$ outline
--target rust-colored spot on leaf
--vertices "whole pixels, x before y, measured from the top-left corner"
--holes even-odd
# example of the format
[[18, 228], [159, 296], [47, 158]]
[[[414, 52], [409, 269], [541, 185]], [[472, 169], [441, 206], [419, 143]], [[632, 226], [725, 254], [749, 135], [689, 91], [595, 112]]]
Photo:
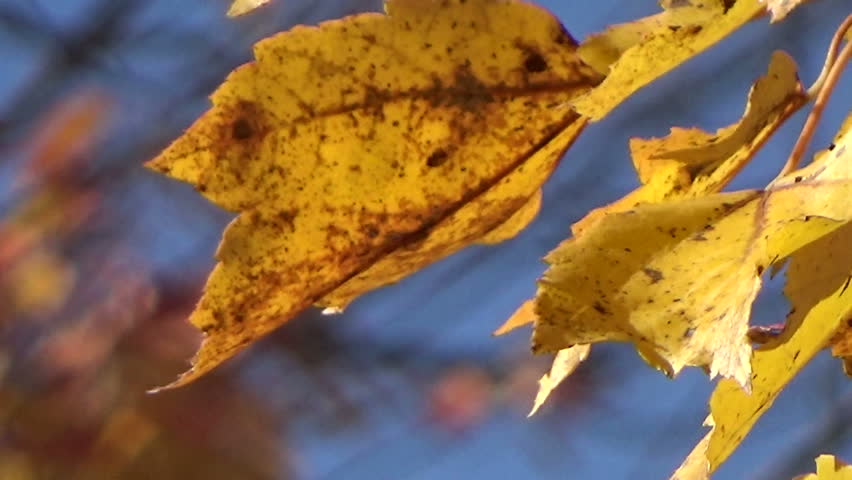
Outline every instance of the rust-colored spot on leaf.
[[434, 152], [428, 157], [426, 162], [429, 167], [437, 167], [442, 165], [449, 159], [449, 155], [444, 149], [439, 149]]
[[527, 72], [534, 73], [538, 73], [543, 72], [547, 70], [548, 66], [546, 61], [542, 55], [537, 52], [530, 52], [524, 61], [524, 67]]
[[255, 134], [254, 130], [249, 121], [244, 118], [238, 118], [234, 123], [232, 127], [232, 138], [236, 140], [244, 140], [249, 138]]
[[643, 268], [642, 270], [645, 275], [648, 276], [652, 284], [656, 283], [663, 279], [663, 275], [661, 271], [655, 269], [649, 268]]

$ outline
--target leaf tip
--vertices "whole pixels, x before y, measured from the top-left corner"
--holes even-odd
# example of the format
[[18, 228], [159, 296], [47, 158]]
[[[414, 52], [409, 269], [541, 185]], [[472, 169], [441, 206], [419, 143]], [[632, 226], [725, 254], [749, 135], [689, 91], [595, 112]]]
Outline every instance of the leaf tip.
[[244, 15], [268, 3], [271, 0], [234, 0], [226, 14], [230, 18], [232, 18]]
[[518, 307], [514, 313], [497, 329], [491, 334], [494, 336], [500, 336], [518, 328], [534, 322], [537, 317], [535, 310], [535, 299], [530, 299], [525, 301], [522, 305]]
[[203, 374], [203, 372], [196, 372], [194, 366], [184, 373], [180, 374], [176, 380], [168, 384], [152, 388], [147, 390], [146, 393], [150, 395], [158, 394], [164, 391], [175, 389], [184, 386], [193, 381]]

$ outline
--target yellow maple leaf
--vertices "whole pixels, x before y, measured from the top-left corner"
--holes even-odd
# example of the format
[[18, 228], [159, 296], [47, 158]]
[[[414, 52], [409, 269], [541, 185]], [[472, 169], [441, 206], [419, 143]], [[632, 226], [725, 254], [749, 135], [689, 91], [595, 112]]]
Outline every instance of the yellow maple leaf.
[[852, 467], [841, 461], [832, 455], [821, 455], [815, 459], [816, 467], [816, 473], [812, 473], [796, 477], [795, 480], [852, 480]]
[[[594, 210], [571, 227], [576, 238], [606, 215], [630, 209], [639, 205], [701, 196], [720, 191], [743, 166], [747, 164], [766, 140], [789, 116], [805, 103], [806, 95], [796, 73], [795, 62], [784, 52], [775, 52], [766, 75], [759, 78], [751, 88], [743, 117], [739, 122], [720, 129], [714, 134], [697, 129], [672, 129], [671, 135], [660, 139], [631, 139], [631, 156], [643, 185], [616, 202]], [[535, 302], [527, 301], [494, 334], [499, 335], [535, 321]], [[639, 344], [639, 353], [647, 362], [668, 373], [668, 365], [651, 349]], [[559, 351], [551, 369], [558, 368]], [[557, 381], [549, 389], [555, 388]]]
[[386, 5], [387, 14], [362, 14], [312, 27], [299, 27], [257, 43], [255, 50], [256, 61], [236, 69], [212, 96], [213, 107], [148, 166], [191, 184], [213, 202], [240, 215], [227, 227], [217, 254], [218, 262], [190, 319], [206, 336], [190, 370], [173, 385], [183, 384], [203, 374], [313, 303], [339, 309], [363, 292], [394, 281], [475, 241], [493, 242], [517, 232], [536, 214], [539, 188], [586, 122], [566, 105], [569, 100], [600, 82], [600, 76], [576, 57], [576, 44], [551, 13], [519, 1], [455, 0], [435, 4], [416, 0], [391, 0]]
[[639, 20], [637, 26], [616, 28], [591, 38], [594, 47], [587, 48], [587, 54], [584, 59], [600, 68], [609, 67], [607, 78], [597, 87], [586, 94], [578, 97], [571, 102], [578, 112], [595, 120], [599, 120], [635, 92], [718, 42], [751, 20], [765, 13], [766, 7], [758, 0], [736, 0], [731, 6], [729, 1], [690, 2], [683, 14], [677, 14], [677, 8], [670, 8], [665, 15]]
[[735, 380], [744, 388], [749, 389], [751, 348], [746, 337], [751, 305], [760, 288], [762, 271], [806, 245], [832, 232], [852, 218], [852, 171], [845, 142], [807, 167], [783, 177], [764, 190], [717, 194], [678, 202], [642, 205], [627, 211], [606, 216], [580, 236], [562, 244], [544, 259], [551, 265], [542, 278], [536, 300], [536, 320], [533, 337], [534, 351], [555, 351], [578, 343], [593, 343], [608, 340], [631, 341], [644, 350], [655, 351], [675, 375], [686, 365], [709, 367], [711, 377], [718, 374]]
[[[804, 246], [791, 255], [784, 292], [791, 304], [791, 310], [782, 333], [755, 350], [752, 361], [752, 391], [750, 395], [743, 391], [736, 382], [726, 379], [720, 381], [710, 399], [710, 414], [705, 424], [713, 428], [693, 450], [672, 478], [678, 480], [704, 480], [732, 453], [764, 412], [770, 408], [778, 394], [789, 382], [837, 333], [847, 328], [846, 320], [852, 317], [852, 292], [847, 288], [849, 276], [852, 272], [852, 259], [848, 252], [852, 236], [852, 222], [847, 221], [829, 233]], [[852, 140], [852, 136], [846, 128], [835, 149], [817, 156], [811, 170], [828, 168], [833, 159], [848, 175], [852, 168], [849, 164]]]
[[[740, 121], [711, 133], [696, 128], [688, 129], [673, 128], [670, 135], [663, 138], [631, 139], [630, 146], [632, 160], [643, 185], [617, 201], [592, 211], [571, 227], [575, 237], [608, 214], [625, 211], [640, 205], [702, 196], [720, 191], [753, 157], [762, 145], [787, 118], [805, 103], [806, 95], [797, 75], [795, 63], [786, 53], [778, 51], [773, 54], [767, 74], [759, 78], [750, 90], [743, 116]], [[496, 331], [494, 335], [500, 335], [533, 321], [535, 317], [533, 302], [527, 302]]]
[[229, 17], [234, 17], [246, 14], [268, 3], [271, 0], [234, 0], [229, 8], [227, 15]]

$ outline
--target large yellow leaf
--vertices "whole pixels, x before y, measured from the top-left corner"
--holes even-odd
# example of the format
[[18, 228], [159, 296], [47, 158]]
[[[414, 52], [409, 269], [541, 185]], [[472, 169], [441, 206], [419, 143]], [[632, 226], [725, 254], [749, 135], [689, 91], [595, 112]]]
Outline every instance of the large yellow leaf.
[[[742, 119], [738, 122], [720, 129], [714, 134], [696, 128], [690, 129], [673, 128], [670, 135], [663, 138], [631, 139], [630, 146], [632, 159], [642, 185], [621, 199], [592, 211], [571, 227], [575, 237], [607, 215], [628, 210], [639, 205], [697, 197], [720, 191], [753, 157], [763, 144], [788, 117], [805, 103], [806, 95], [797, 75], [794, 62], [787, 54], [779, 51], [774, 53], [767, 74], [759, 78], [751, 88]], [[533, 321], [535, 317], [533, 305], [524, 305], [495, 334], [499, 335]]]
[[[769, 409], [780, 392], [799, 371], [838, 333], [848, 329], [847, 321], [852, 317], [852, 290], [848, 289], [849, 277], [852, 273], [852, 257], [849, 252], [852, 244], [852, 222], [847, 221], [828, 234], [806, 245], [791, 255], [784, 292], [792, 305], [782, 334], [770, 340], [754, 352], [752, 363], [752, 391], [750, 395], [743, 391], [735, 382], [725, 379], [720, 381], [710, 400], [710, 415], [705, 424], [714, 427], [694, 449], [672, 478], [679, 480], [706, 479], [736, 448], [764, 412]], [[816, 171], [837, 165], [849, 175], [852, 170], [852, 135], [847, 122], [839, 134], [835, 149], [817, 155], [817, 160], [803, 171]], [[851, 203], [848, 196], [841, 200], [847, 207]], [[794, 183], [800, 174], [793, 174]]]
[[575, 43], [550, 13], [524, 2], [391, 0], [386, 4], [387, 15], [364, 14], [312, 27], [299, 27], [256, 44], [256, 61], [236, 69], [212, 96], [213, 107], [148, 166], [193, 185], [214, 203], [240, 214], [227, 228], [203, 296], [189, 320], [206, 334], [192, 368], [173, 385], [193, 380], [313, 303], [339, 308], [363, 292], [394, 281], [474, 241], [492, 242], [517, 232], [535, 213], [539, 188], [585, 123], [566, 103], [600, 81], [600, 76], [578, 59]]
[[[619, 27], [590, 38], [594, 47], [584, 48], [588, 52], [584, 59], [600, 68], [609, 65], [609, 72], [605, 81], [585, 95], [579, 97], [571, 102], [578, 112], [595, 120], [600, 119], [635, 92], [721, 40], [754, 18], [765, 13], [767, 7], [758, 0], [735, 0], [732, 5], [726, 1], [688, 2], [686, 14], [670, 14], [677, 9], [672, 7], [665, 16], [639, 20], [637, 25]], [[684, 2], [670, 2], [679, 5]]]
[[832, 232], [852, 218], [852, 164], [848, 157], [852, 150], [843, 143], [810, 165], [778, 180], [765, 190], [718, 194], [684, 201], [642, 205], [627, 211], [606, 216], [578, 237], [564, 243], [545, 258], [550, 265], [541, 281], [536, 301], [536, 319], [533, 341], [535, 351], [555, 351], [576, 344], [613, 340], [634, 342], [642, 351], [656, 353], [674, 375], [687, 365], [706, 366], [711, 374], [735, 379], [743, 388], [749, 389], [751, 348], [746, 337], [751, 305], [760, 288], [762, 271], [806, 245]]
[[[797, 75], [794, 61], [784, 52], [775, 52], [766, 75], [759, 78], [751, 88], [743, 117], [739, 122], [723, 128], [713, 134], [697, 129], [672, 129], [672, 134], [664, 138], [647, 140], [631, 139], [631, 156], [643, 185], [616, 202], [594, 210], [572, 226], [573, 234], [577, 236], [607, 215], [631, 209], [639, 205], [696, 197], [718, 192], [748, 163], [765, 141], [789, 116], [805, 103], [806, 96]], [[536, 317], [534, 303], [529, 300], [494, 333], [499, 335], [534, 321]], [[540, 389], [536, 404], [544, 403], [549, 391], [568, 375], [561, 375], [554, 381], [552, 375], [547, 374], [542, 379], [549, 387]], [[640, 354], [650, 363], [665, 371], [668, 367], [652, 349], [640, 346]], [[564, 355], [561, 349], [551, 370], [559, 369], [559, 355]], [[577, 347], [589, 348], [580, 343]]]

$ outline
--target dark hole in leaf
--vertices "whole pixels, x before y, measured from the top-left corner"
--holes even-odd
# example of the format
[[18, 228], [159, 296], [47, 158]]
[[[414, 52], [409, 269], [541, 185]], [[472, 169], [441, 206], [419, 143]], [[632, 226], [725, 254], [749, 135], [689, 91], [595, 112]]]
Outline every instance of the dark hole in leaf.
[[547, 63], [543, 57], [537, 52], [531, 52], [527, 57], [524, 62], [524, 68], [529, 72], [533, 73], [537, 73], [545, 71], [548, 67]]
[[438, 149], [430, 155], [427, 159], [427, 165], [430, 167], [437, 167], [441, 165], [447, 161], [448, 157], [448, 153], [442, 149]]
[[250, 138], [254, 134], [254, 130], [250, 124], [247, 120], [243, 118], [238, 118], [234, 123], [232, 127], [232, 137], [236, 140], [244, 140]]

